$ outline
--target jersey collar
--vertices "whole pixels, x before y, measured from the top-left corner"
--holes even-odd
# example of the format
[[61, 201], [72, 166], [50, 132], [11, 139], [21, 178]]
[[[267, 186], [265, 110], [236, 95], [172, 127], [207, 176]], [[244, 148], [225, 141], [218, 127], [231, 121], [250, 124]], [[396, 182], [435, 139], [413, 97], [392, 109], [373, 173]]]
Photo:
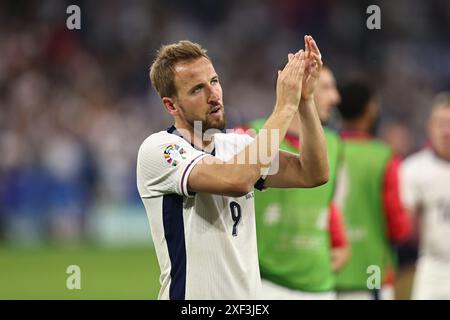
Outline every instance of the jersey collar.
[[204, 150], [199, 148], [192, 143], [185, 139], [177, 130], [174, 124], [165, 130], [168, 132], [168, 133], [176, 135], [182, 138], [189, 143], [190, 143], [191, 146], [197, 150], [201, 151], [202, 152], [210, 154], [214, 156], [215, 156], [215, 146], [214, 148], [210, 153]]

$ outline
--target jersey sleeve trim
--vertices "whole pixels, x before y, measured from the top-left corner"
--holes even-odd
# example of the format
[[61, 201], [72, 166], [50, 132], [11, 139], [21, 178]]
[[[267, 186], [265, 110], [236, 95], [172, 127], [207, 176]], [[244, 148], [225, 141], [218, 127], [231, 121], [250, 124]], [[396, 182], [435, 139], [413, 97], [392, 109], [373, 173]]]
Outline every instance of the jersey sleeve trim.
[[196, 194], [191, 194], [188, 192], [187, 183], [189, 175], [191, 171], [198, 162], [206, 156], [209, 156], [209, 154], [202, 153], [196, 157], [187, 165], [182, 174], [181, 183], [180, 181], [181, 187], [181, 192], [184, 196], [188, 197], [192, 197]]
[[266, 177], [260, 177], [258, 181], [255, 183], [254, 188], [255, 188], [260, 191], [263, 191], [267, 189], [264, 184], [265, 182]]

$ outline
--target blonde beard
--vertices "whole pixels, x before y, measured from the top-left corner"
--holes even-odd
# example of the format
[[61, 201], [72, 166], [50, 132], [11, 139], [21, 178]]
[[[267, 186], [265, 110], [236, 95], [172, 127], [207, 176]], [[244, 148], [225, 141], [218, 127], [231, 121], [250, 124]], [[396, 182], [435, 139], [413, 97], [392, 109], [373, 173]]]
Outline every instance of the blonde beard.
[[226, 117], [225, 112], [223, 106], [222, 107], [223, 113], [223, 117], [222, 121], [213, 121], [217, 123], [214, 124], [208, 121], [208, 119], [191, 119], [188, 117], [186, 117], [186, 113], [184, 108], [181, 105], [180, 108], [183, 112], [183, 120], [187, 123], [188, 123], [190, 127], [194, 129], [194, 122], [199, 121], [201, 121], [202, 125], [202, 133], [210, 129], [217, 129], [221, 131], [223, 131], [226, 127]]

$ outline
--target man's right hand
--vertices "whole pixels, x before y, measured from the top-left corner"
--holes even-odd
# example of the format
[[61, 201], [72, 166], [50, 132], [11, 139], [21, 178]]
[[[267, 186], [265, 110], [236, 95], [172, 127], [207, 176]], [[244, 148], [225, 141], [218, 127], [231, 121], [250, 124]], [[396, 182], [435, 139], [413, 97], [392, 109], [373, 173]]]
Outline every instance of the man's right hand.
[[295, 54], [288, 54], [288, 62], [282, 71], [278, 71], [278, 74], [276, 90], [277, 99], [275, 109], [283, 110], [286, 108], [292, 108], [293, 110], [297, 110], [301, 98], [302, 88], [302, 81], [305, 69], [305, 54], [302, 49]]

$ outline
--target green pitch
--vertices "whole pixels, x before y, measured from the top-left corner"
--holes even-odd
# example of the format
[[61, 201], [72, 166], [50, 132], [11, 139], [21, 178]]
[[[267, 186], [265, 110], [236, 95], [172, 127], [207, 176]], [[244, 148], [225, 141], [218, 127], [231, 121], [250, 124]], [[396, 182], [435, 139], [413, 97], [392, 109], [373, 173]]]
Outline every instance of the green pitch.
[[[153, 248], [119, 249], [104, 249], [91, 247], [71, 248], [55, 248], [21, 249], [9, 247], [0, 247], [0, 299], [156, 299], [159, 289], [159, 268]], [[67, 278], [72, 275], [66, 273], [67, 267], [71, 265], [76, 265], [80, 267], [81, 275], [80, 279], [81, 289], [68, 290], [66, 286]]]

